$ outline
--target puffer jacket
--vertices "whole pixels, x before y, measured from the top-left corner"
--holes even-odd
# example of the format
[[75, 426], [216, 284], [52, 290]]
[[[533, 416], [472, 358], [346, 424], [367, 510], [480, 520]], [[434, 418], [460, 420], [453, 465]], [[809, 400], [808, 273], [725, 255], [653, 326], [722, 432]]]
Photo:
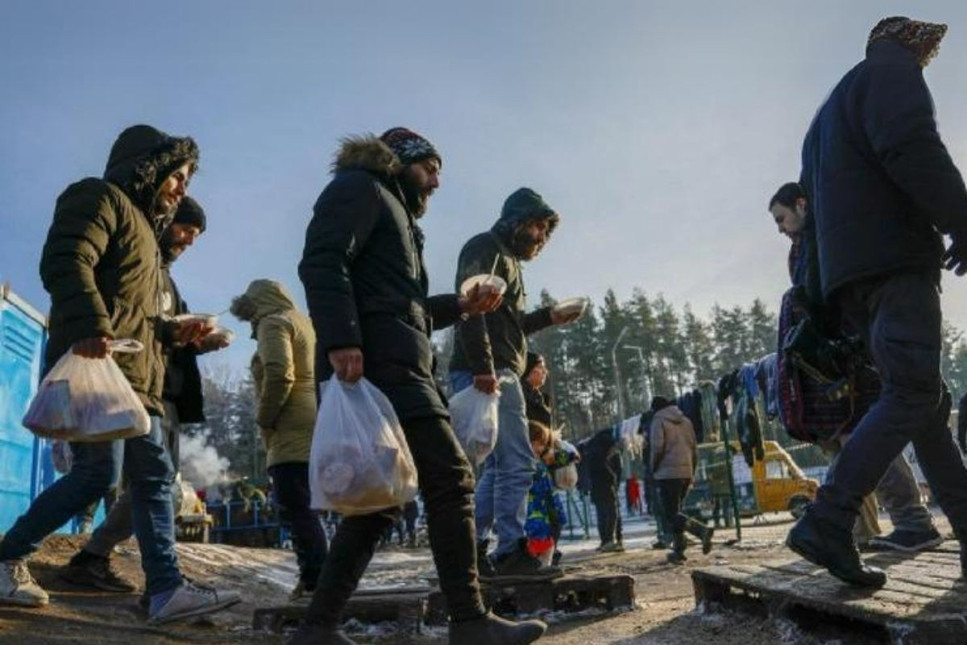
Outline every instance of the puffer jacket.
[[671, 405], [656, 412], [651, 423], [649, 439], [651, 471], [655, 480], [674, 479], [692, 479], [697, 465], [697, 442], [692, 424], [677, 406]]
[[252, 370], [257, 396], [256, 420], [261, 430], [267, 451], [267, 465], [308, 461], [317, 408], [315, 389], [314, 363], [316, 339], [311, 323], [307, 317], [296, 309], [295, 304], [283, 285], [274, 280], [253, 280], [243, 296], [253, 304], [255, 313], [252, 322], [257, 342], [257, 353], [253, 356]]
[[316, 378], [324, 381], [334, 373], [327, 357], [331, 349], [361, 347], [364, 357], [364, 376], [386, 394], [400, 419], [449, 417], [445, 400], [434, 379], [434, 359], [430, 337], [433, 330], [452, 325], [461, 315], [457, 294], [428, 297], [428, 279], [423, 259], [423, 235], [413, 215], [407, 209], [398, 177], [402, 165], [394, 153], [375, 136], [346, 139], [334, 162], [334, 177], [317, 199], [298, 273], [304, 286], [310, 316], [317, 335]]
[[527, 336], [551, 325], [550, 306], [526, 313], [526, 296], [520, 259], [511, 250], [512, 236], [517, 225], [536, 215], [554, 213], [537, 192], [523, 187], [511, 195], [504, 204], [500, 217], [491, 230], [474, 236], [464, 246], [459, 256], [455, 284], [457, 291], [468, 277], [493, 272], [508, 284], [502, 303], [496, 311], [483, 315], [471, 317], [457, 325], [453, 352], [449, 367], [450, 371], [469, 371], [473, 374], [489, 374], [501, 369], [510, 369], [520, 378], [526, 366]]
[[153, 204], [159, 187], [166, 177], [186, 162], [196, 163], [199, 150], [190, 138], [173, 138], [151, 127], [141, 125], [124, 130], [113, 145], [103, 180], [89, 177], [71, 185], [59, 196], [40, 262], [40, 276], [51, 297], [46, 364], [48, 370], [77, 341], [93, 337], [130, 338], [141, 342], [146, 349], [138, 353], [113, 355], [116, 362], [151, 415], [163, 416], [162, 393], [164, 378], [164, 359], [160, 339], [161, 317], [161, 260], [155, 233], [166, 225], [171, 214], [153, 215]]
[[967, 243], [967, 191], [962, 177], [941, 140], [934, 116], [934, 105], [916, 55], [897, 42], [886, 40], [870, 44], [866, 57], [843, 77], [815, 116], [803, 144], [801, 181], [814, 219], [822, 292], [828, 300], [840, 286], [862, 279], [899, 272], [929, 272], [939, 281], [944, 232]]

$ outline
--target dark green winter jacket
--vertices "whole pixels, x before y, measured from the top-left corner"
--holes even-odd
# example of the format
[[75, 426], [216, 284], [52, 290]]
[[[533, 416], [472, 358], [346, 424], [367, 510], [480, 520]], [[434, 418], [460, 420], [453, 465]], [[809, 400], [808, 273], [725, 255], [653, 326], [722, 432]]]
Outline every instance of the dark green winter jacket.
[[468, 371], [476, 375], [493, 373], [497, 370], [510, 369], [520, 378], [526, 366], [527, 335], [551, 325], [550, 308], [545, 307], [526, 314], [526, 298], [521, 263], [511, 250], [512, 236], [518, 225], [537, 214], [554, 212], [538, 194], [530, 189], [522, 188], [512, 194], [505, 203], [498, 221], [491, 230], [477, 235], [465, 244], [459, 256], [455, 284], [457, 291], [465, 280], [473, 275], [493, 273], [506, 281], [507, 287], [502, 303], [496, 311], [485, 315], [473, 316], [457, 325], [454, 349], [449, 368], [453, 371]]
[[164, 415], [161, 400], [164, 376], [164, 358], [159, 338], [160, 320], [161, 261], [155, 231], [165, 226], [170, 215], [149, 216], [160, 184], [180, 165], [197, 160], [198, 150], [191, 138], [173, 138], [149, 126], [135, 126], [123, 131], [113, 146], [103, 179], [87, 178], [69, 186], [57, 199], [54, 216], [42, 253], [39, 273], [51, 299], [46, 364], [48, 370], [78, 340], [99, 336], [140, 341], [146, 348], [140, 353], [114, 355], [114, 359], [151, 415]]

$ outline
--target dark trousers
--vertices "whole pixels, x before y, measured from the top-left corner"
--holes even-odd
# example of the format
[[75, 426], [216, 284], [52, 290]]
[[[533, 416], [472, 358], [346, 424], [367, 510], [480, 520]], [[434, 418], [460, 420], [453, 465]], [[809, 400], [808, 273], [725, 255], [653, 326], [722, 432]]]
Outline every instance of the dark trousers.
[[655, 481], [663, 515], [672, 534], [674, 549], [680, 552], [684, 550], [684, 534], [688, 519], [681, 513], [682, 505], [691, 484], [691, 479], [659, 479]]
[[[402, 421], [403, 429], [416, 465], [426, 514], [430, 543], [442, 590], [446, 596], [452, 621], [467, 621], [485, 614], [477, 578], [474, 514], [474, 480], [471, 468], [447, 420], [440, 418], [425, 418]], [[370, 561], [380, 539], [397, 521], [400, 509], [394, 508], [371, 514], [344, 517], [335, 534], [308, 612], [307, 622], [334, 625], [340, 621], [342, 612]]]
[[271, 465], [267, 470], [272, 480], [275, 500], [278, 506], [281, 523], [289, 528], [299, 569], [299, 579], [307, 590], [314, 589], [328, 551], [327, 538], [317, 513], [310, 509], [310, 493], [308, 471], [308, 462], [293, 462]]
[[601, 543], [605, 544], [621, 540], [618, 530], [619, 516], [617, 495], [613, 487], [598, 489], [592, 489], [591, 498], [596, 510], [597, 520], [597, 527]]
[[882, 394], [860, 421], [843, 449], [828, 481], [819, 489], [814, 513], [850, 531], [863, 498], [872, 493], [888, 467], [909, 441], [913, 443], [918, 461], [934, 495], [961, 540], [967, 539], [967, 473], [947, 424], [950, 410], [950, 397], [940, 375], [941, 343], [941, 313], [938, 287], [930, 275], [910, 273], [848, 285], [839, 295], [839, 304], [846, 324], [862, 336], [882, 380]]

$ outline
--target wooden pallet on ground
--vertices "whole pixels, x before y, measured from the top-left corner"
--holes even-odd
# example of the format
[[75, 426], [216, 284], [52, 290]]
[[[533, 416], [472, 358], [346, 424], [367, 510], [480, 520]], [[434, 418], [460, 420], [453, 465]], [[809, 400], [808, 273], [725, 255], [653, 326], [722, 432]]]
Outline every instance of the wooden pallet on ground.
[[[567, 576], [549, 581], [512, 584], [482, 584], [482, 594], [486, 607], [501, 615], [528, 615], [543, 611], [565, 611], [572, 612], [595, 608], [611, 611], [618, 609], [633, 607], [635, 601], [634, 580], [630, 575], [613, 576]], [[445, 624], [447, 620], [446, 600], [441, 591], [431, 593], [428, 600], [427, 623], [433, 625]]]
[[[406, 587], [402, 588], [384, 588], [357, 591], [350, 600], [344, 613], [344, 619], [355, 619], [364, 623], [376, 623], [390, 621], [398, 623], [398, 633], [410, 635], [419, 633], [427, 615], [427, 600], [432, 590], [428, 587]], [[253, 629], [259, 631], [267, 631], [279, 633], [286, 627], [297, 626], [305, 620], [307, 604], [303, 602], [282, 606], [255, 609], [253, 616]]]
[[967, 642], [967, 583], [961, 579], [960, 549], [951, 549], [948, 543], [940, 550], [916, 554], [884, 553], [864, 557], [864, 561], [887, 571], [888, 581], [884, 589], [874, 590], [852, 587], [836, 579], [823, 569], [793, 556], [757, 564], [723, 565], [694, 571], [692, 575], [697, 606], [712, 610], [720, 607], [735, 608], [791, 619], [808, 629], [816, 625], [833, 625], [873, 639], [898, 645], [961, 645]]

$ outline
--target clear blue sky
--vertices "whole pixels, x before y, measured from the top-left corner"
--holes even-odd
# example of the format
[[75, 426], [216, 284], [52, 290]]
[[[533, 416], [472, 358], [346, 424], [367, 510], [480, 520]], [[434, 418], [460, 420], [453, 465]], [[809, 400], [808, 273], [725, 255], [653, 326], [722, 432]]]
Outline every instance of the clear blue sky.
[[[433, 291], [450, 290], [458, 251], [468, 236], [491, 226], [507, 193], [524, 184], [537, 189], [562, 214], [562, 225], [543, 255], [525, 269], [531, 299], [546, 287], [557, 297], [588, 295], [599, 301], [609, 285], [624, 299], [636, 285], [705, 314], [713, 304], [747, 304], [758, 295], [775, 310], [786, 283], [786, 240], [777, 235], [765, 207], [777, 185], [798, 178], [800, 142], [815, 110], [839, 77], [862, 57], [867, 33], [877, 19], [894, 14], [947, 22], [951, 30], [926, 74], [936, 101], [942, 134], [961, 169], [967, 164], [967, 3], [852, 0], [804, 2], [578, 2], [570, 0], [515, 2], [254, 2], [241, 0], [141, 2], [5, 0], [0, 9], [0, 277], [42, 310], [48, 306], [36, 269], [55, 199], [68, 182], [101, 173], [111, 144], [120, 129], [141, 121], [196, 138], [202, 150], [202, 168], [191, 189], [209, 214], [209, 230], [175, 267], [175, 275], [193, 310], [219, 311], [256, 276], [282, 279], [301, 300], [296, 269], [312, 204], [328, 178], [328, 166], [340, 136], [404, 125], [428, 135], [444, 156], [442, 184], [423, 222]], [[951, 323], [967, 329], [967, 281], [945, 278], [945, 306]], [[223, 360], [242, 366], [253, 347], [241, 326], [241, 338]]]

